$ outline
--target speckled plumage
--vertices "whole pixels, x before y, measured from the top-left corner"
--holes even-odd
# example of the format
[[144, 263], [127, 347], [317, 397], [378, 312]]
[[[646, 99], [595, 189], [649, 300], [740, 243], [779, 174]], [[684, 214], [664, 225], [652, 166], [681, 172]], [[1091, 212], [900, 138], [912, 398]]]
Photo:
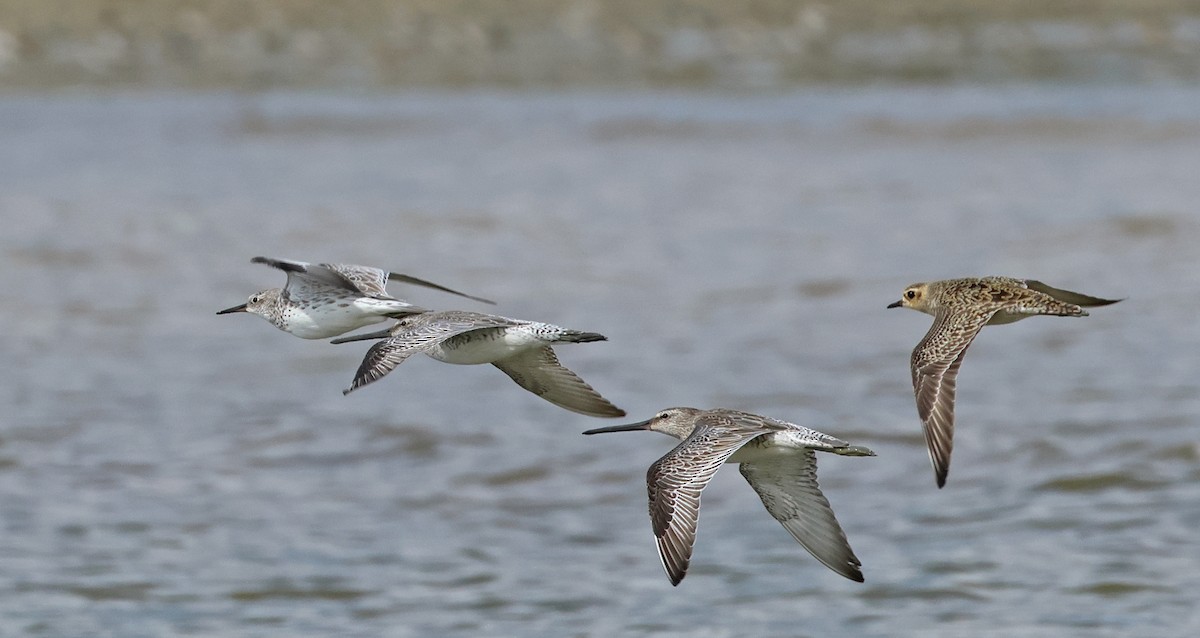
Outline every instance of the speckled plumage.
[[427, 310], [386, 294], [386, 285], [389, 280], [423, 286], [489, 303], [490, 301], [469, 296], [434, 283], [397, 273], [391, 273], [377, 268], [348, 264], [312, 264], [297, 261], [255, 257], [250, 261], [275, 267], [287, 273], [287, 282], [284, 288], [266, 289], [251, 296], [247, 303], [220, 311], [216, 314], [246, 312], [261, 316], [281, 330], [305, 339], [321, 339], [335, 336], [372, 324], [426, 311]]
[[939, 488], [944, 486], [948, 473], [952, 447], [956, 377], [967, 349], [982, 327], [1014, 322], [1034, 315], [1088, 316], [1083, 307], [1103, 306], [1117, 302], [1051, 287], [1039, 281], [993, 276], [935, 281], [907, 286], [900, 300], [887, 307], [908, 307], [934, 316], [932, 327], [912, 352], [910, 363], [912, 379], [919, 416], [923, 422], [925, 438]]
[[591, 416], [610, 417], [624, 416], [625, 412], [613, 405], [572, 372], [561, 365], [551, 347], [555, 343], [579, 343], [606, 340], [602, 334], [564, 329], [554, 325], [466, 311], [441, 311], [404, 317], [388, 330], [334, 340], [337, 343], [376, 338], [384, 339], [369, 350], [345, 394], [380, 379], [413, 354], [421, 352], [442, 362], [467, 365], [490, 363], [501, 370], [523, 388], [560, 407]]
[[724, 463], [740, 463], [739, 470], [754, 489], [771, 515], [808, 551], [823, 564], [848, 579], [862, 582], [861, 562], [856, 557], [817, 482], [815, 449], [845, 456], [875, 456], [871, 450], [798, 425], [750, 413], [724, 409], [705, 410], [683, 407], [665, 409], [649, 420], [634, 424], [589, 430], [583, 434], [638, 430], [656, 430], [683, 441], [648, 468], [647, 479], [650, 515], [662, 565], [673, 585], [678, 585], [687, 573], [696, 535], [701, 492]]

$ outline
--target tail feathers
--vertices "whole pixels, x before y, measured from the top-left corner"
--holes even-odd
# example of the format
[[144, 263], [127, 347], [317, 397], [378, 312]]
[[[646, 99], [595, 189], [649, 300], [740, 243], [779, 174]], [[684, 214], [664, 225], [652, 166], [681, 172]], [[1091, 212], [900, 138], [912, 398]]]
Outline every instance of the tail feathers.
[[601, 334], [592, 332], [568, 331], [563, 334], [559, 340], [564, 342], [583, 343], [599, 341], [606, 341], [608, 338]]
[[[1107, 299], [1095, 297], [1052, 287], [1036, 280], [1024, 280], [1029, 289], [1041, 292], [1065, 304], [1081, 307], [1094, 307], [1110, 305], [1121, 301], [1121, 299]], [[1087, 316], [1086, 311], [1081, 314], [1069, 313], [1078, 316]]]

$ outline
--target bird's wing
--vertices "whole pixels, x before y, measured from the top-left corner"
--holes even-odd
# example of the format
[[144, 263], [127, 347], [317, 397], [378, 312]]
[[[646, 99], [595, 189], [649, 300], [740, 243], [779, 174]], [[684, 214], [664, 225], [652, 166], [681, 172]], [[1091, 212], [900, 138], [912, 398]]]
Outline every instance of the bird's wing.
[[709, 414], [699, 418], [691, 435], [671, 451], [650, 466], [647, 475], [649, 511], [662, 565], [673, 585], [677, 585], [684, 577], [689, 565], [696, 534], [701, 492], [724, 462], [744, 444], [767, 431], [759, 427], [750, 427], [727, 414]]
[[825, 451], [829, 451], [850, 446], [848, 442], [838, 438], [807, 427], [773, 418], [745, 413], [749, 417], [755, 417], [763, 423], [763, 427], [773, 427], [783, 431], [788, 431], [791, 438], [807, 446]]
[[256, 256], [251, 259], [251, 263], [256, 263], [268, 265], [286, 272], [306, 272], [311, 264], [299, 261], [283, 259], [278, 259], [261, 256]]
[[832, 509], [819, 487], [817, 479], [817, 464], [814, 450], [806, 449], [798, 455], [781, 456], [777, 459], [740, 464], [740, 472], [758, 494], [767, 510], [796, 540], [820, 562], [844, 577], [859, 582], [864, 580], [861, 570], [861, 563], [854, 554]]
[[1083, 307], [1091, 307], [1108, 305], [1121, 301], [1095, 297], [1052, 287], [1036, 280], [1023, 280], [1028, 288], [1048, 295], [1059, 301]]
[[455, 336], [481, 328], [507, 327], [515, 324], [513, 320], [498, 316], [469, 313], [450, 312], [416, 316], [422, 321], [409, 330], [397, 330], [389, 337], [373, 345], [368, 351], [356, 373], [351, 385], [342, 394], [347, 394], [386, 375], [410, 356]]
[[402, 283], [421, 286], [459, 296], [486, 304], [495, 305], [494, 301], [485, 298], [469, 295], [432, 282], [407, 275], [399, 273], [392, 272], [387, 274], [387, 279]]
[[389, 274], [378, 268], [351, 264], [325, 263], [319, 266], [339, 277], [349, 286], [366, 296], [378, 298], [393, 298], [386, 292], [386, 286]]
[[341, 275], [323, 265], [315, 265], [304, 262], [258, 256], [251, 259], [252, 263], [265, 264], [284, 271], [287, 275], [287, 281], [282, 293], [295, 300], [304, 300], [336, 295], [355, 290], [355, 286]]
[[929, 331], [912, 352], [911, 371], [918, 412], [924, 426], [925, 437], [938, 486], [944, 486], [948, 472], [952, 447], [956, 377], [966, 350], [980, 330], [995, 312], [968, 312], [944, 310], [938, 312]]
[[551, 346], [544, 347], [523, 352], [493, 363], [497, 367], [525, 389], [560, 407], [586, 415], [604, 417], [625, 417], [625, 411], [617, 408], [571, 371], [560, 364]]
[[447, 338], [473, 329], [486, 328], [507, 328], [526, 324], [530, 322], [497, 315], [467, 311], [452, 310], [423, 314], [419, 319], [414, 317], [411, 321], [426, 324], [425, 329], [441, 331]]
[[345, 278], [349, 283], [366, 295], [376, 297], [391, 298], [386, 289], [387, 282], [392, 281], [425, 287], [460, 296], [477, 301], [494, 305], [493, 301], [469, 295], [432, 282], [401, 273], [389, 272], [376, 268], [349, 264], [321, 264], [323, 266]]

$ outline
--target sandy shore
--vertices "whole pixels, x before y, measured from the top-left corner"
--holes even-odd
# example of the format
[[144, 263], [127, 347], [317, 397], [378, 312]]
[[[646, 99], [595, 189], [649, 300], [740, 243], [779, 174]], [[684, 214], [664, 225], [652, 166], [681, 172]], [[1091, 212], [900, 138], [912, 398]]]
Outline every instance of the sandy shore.
[[580, 85], [766, 87], [818, 82], [925, 81], [1138, 81], [1200, 78], [1200, 2], [1189, 0], [1030, 2], [1023, 0], [841, 0], [827, 3], [703, 0], [503, 0], [355, 0], [347, 3], [312, 0], [197, 0], [185, 3], [156, 0], [100, 0], [93, 2], [6, 0], [0, 4], [0, 87], [41, 87], [81, 84], [210, 87], [309, 87], [439, 85], [555, 86]]

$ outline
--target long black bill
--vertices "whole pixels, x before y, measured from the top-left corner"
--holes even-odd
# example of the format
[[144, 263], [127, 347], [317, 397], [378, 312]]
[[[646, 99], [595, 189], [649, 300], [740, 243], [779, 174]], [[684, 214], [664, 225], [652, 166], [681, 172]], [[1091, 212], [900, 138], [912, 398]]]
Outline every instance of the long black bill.
[[588, 435], [603, 433], [629, 431], [648, 430], [651, 420], [647, 420], [641, 422], [629, 424], [604, 427], [590, 430], [584, 432], [581, 434]]
[[247, 305], [248, 304], [244, 303], [239, 305], [219, 311], [215, 314], [219, 315], [240, 312], [247, 312]]
[[895, 301], [887, 306], [887, 308], [897, 308], [902, 306], [904, 302], [900, 301]]
[[343, 337], [331, 340], [330, 343], [335, 344], [339, 344], [357, 341], [387, 338], [392, 336], [389, 328], [383, 330], [369, 333], [365, 333]]

